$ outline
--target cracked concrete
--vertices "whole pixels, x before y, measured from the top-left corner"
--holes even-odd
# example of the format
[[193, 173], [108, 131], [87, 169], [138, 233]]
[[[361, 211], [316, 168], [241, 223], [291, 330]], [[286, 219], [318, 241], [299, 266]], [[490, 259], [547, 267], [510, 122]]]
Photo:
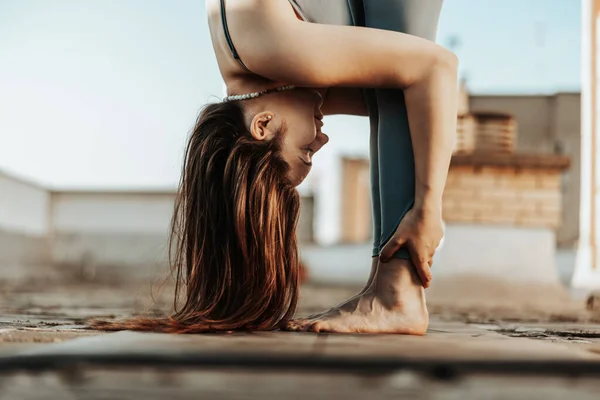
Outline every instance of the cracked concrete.
[[[39, 282], [0, 286], [0, 367], [20, 363], [20, 368], [4, 369], [0, 376], [0, 399], [75, 398], [165, 398], [190, 398], [195, 393], [210, 398], [297, 398], [309, 396], [316, 398], [396, 398], [398, 394], [423, 399], [482, 398], [564, 399], [567, 392], [572, 399], [596, 398], [600, 385], [600, 319], [595, 311], [586, 309], [584, 300], [573, 300], [558, 288], [489, 288], [482, 281], [447, 283], [427, 292], [432, 324], [425, 338], [396, 335], [323, 335], [278, 332], [240, 333], [229, 335], [166, 335], [125, 332], [110, 334], [88, 330], [84, 322], [91, 317], [120, 318], [139, 312], [163, 314], [170, 305], [172, 288], [168, 285], [159, 290], [151, 285]], [[324, 308], [353, 294], [357, 288], [304, 285], [298, 315], [305, 315]], [[260, 367], [260, 357], [287, 356], [271, 369]], [[61, 360], [60, 368], [53, 364], [44, 371], [39, 370], [51, 357]], [[217, 354], [221, 367], [203, 365]], [[326, 366], [338, 365], [342, 370], [334, 372]], [[368, 371], [387, 365], [388, 370]], [[343, 370], [353, 364], [356, 370]]]

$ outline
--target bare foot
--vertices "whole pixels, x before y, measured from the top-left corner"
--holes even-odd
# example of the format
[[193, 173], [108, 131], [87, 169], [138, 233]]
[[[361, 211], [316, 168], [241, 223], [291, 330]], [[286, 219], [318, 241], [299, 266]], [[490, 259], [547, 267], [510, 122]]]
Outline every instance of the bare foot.
[[363, 289], [358, 293], [354, 295], [348, 299], [339, 304], [324, 311], [317, 313], [309, 315], [308, 319], [313, 319], [318, 318], [332, 311], [337, 309], [344, 308], [347, 303], [351, 303], [361, 295], [365, 293], [371, 286], [373, 281], [376, 274], [377, 269], [379, 261], [379, 257], [375, 255], [372, 259], [372, 264], [370, 274], [367, 282]]
[[372, 283], [367, 290], [337, 307], [332, 308], [319, 317], [296, 320], [290, 321], [283, 329], [295, 331], [356, 333], [394, 333], [418, 335], [424, 335], [428, 326], [428, 313], [426, 308], [424, 291], [420, 279], [409, 260], [392, 259], [387, 263], [379, 263]]

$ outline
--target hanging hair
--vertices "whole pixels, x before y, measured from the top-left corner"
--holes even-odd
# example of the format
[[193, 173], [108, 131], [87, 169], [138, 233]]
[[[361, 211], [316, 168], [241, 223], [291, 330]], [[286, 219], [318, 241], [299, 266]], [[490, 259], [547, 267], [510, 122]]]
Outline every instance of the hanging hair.
[[287, 177], [289, 167], [281, 156], [281, 131], [270, 141], [254, 140], [246, 126], [242, 106], [238, 100], [205, 105], [199, 116], [186, 148], [180, 184], [176, 198], [169, 243], [169, 260], [175, 279], [174, 314], [165, 318], [135, 318], [123, 321], [93, 321], [91, 327], [102, 330], [133, 330], [181, 333], [238, 330], [273, 330], [292, 317], [297, 304], [299, 280], [299, 267], [296, 231], [300, 206], [299, 194]]

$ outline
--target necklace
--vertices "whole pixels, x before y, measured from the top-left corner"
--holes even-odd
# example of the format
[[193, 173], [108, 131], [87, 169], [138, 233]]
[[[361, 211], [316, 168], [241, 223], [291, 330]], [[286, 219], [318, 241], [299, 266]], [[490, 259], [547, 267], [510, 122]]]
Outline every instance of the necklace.
[[280, 86], [275, 88], [267, 89], [260, 91], [251, 93], [236, 95], [226, 96], [223, 100], [224, 102], [229, 101], [236, 101], [252, 99], [268, 94], [275, 92], [278, 92], [295, 89], [295, 85], [286, 85], [284, 86]]

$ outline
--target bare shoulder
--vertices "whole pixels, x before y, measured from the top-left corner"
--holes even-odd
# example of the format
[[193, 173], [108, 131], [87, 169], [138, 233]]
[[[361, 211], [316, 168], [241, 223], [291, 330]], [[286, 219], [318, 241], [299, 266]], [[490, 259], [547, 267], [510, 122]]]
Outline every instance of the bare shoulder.
[[[245, 62], [248, 54], [252, 54], [257, 43], [253, 40], [244, 39], [260, 28], [268, 18], [277, 18], [281, 4], [290, 4], [285, 0], [224, 0], [226, 14], [227, 26], [233, 44], [241, 59]], [[214, 51], [220, 71], [226, 82], [239, 76], [252, 74], [245, 69], [233, 58], [227, 42], [221, 17], [221, 0], [205, 0], [205, 6], [209, 29]]]
[[[269, 19], [273, 17], [288, 16], [293, 16], [293, 10], [291, 15], [289, 11], [293, 9], [288, 0], [224, 0], [228, 22], [231, 19], [233, 27], [238, 27], [240, 21], [251, 20], [258, 22]], [[220, 16], [221, 0], [206, 0], [205, 3], [206, 12], [209, 17], [216, 16]]]

